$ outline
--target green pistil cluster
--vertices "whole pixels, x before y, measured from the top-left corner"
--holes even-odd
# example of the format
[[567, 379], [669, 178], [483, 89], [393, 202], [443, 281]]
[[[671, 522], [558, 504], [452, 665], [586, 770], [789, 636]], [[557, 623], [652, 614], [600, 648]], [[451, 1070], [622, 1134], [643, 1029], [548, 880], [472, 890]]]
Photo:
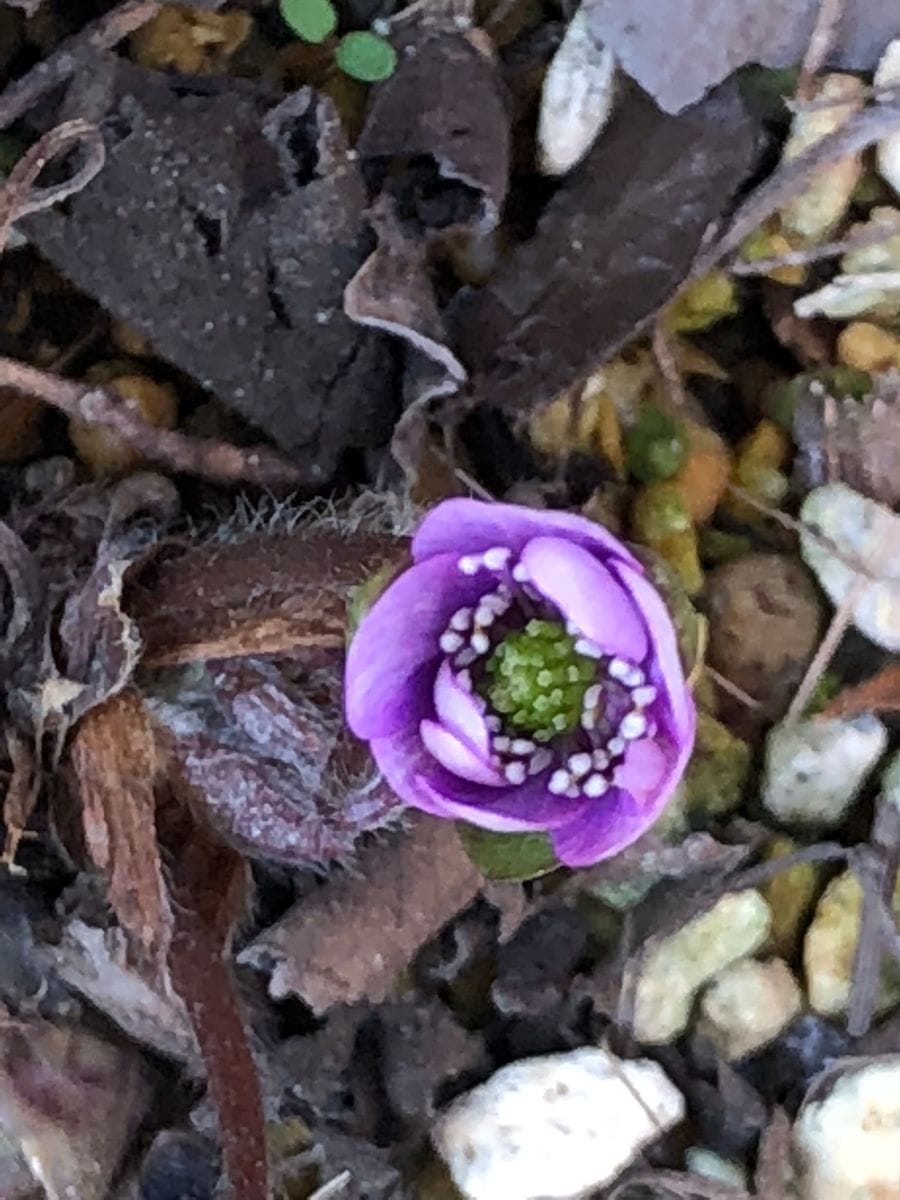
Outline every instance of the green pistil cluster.
[[577, 727], [582, 710], [585, 690], [596, 681], [597, 661], [575, 651], [576, 639], [556, 622], [533, 619], [521, 630], [508, 634], [487, 661], [484, 694], [494, 711], [510, 727], [531, 734], [536, 741], [543, 742]]

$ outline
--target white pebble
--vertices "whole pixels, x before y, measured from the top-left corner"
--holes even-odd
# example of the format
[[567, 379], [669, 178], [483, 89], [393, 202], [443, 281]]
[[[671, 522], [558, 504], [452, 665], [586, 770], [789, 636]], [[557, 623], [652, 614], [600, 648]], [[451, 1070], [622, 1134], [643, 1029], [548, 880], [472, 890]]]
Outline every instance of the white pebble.
[[896, 1200], [900, 1193], [900, 1057], [896, 1054], [862, 1062], [844, 1071], [829, 1087], [824, 1097], [803, 1105], [794, 1127], [794, 1145], [801, 1164], [801, 1193], [805, 1200]]
[[582, 783], [582, 790], [586, 796], [593, 798], [597, 798], [605, 794], [609, 787], [609, 783], [602, 775], [594, 774]]
[[441, 637], [439, 643], [440, 648], [444, 653], [449, 654], [455, 653], [465, 644], [463, 638], [458, 634], [447, 630]]
[[521, 762], [513, 762], [506, 765], [504, 769], [504, 775], [508, 782], [515, 784], [521, 784], [526, 780], [527, 770], [525, 764]]
[[468, 1200], [569, 1200], [587, 1196], [616, 1179], [641, 1151], [685, 1118], [684, 1099], [657, 1063], [647, 1060], [621, 1060], [602, 1049], [590, 1047], [520, 1061], [502, 1068], [482, 1085], [456, 1100], [438, 1121], [432, 1133], [434, 1145], [448, 1166], [455, 1184]]
[[548, 785], [548, 789], [552, 794], [559, 795], [564, 794], [572, 782], [571, 777], [567, 771], [562, 769], [557, 769], [551, 776]]
[[567, 765], [573, 777], [577, 779], [589, 773], [592, 766], [591, 754], [584, 752], [571, 755], [567, 761]]

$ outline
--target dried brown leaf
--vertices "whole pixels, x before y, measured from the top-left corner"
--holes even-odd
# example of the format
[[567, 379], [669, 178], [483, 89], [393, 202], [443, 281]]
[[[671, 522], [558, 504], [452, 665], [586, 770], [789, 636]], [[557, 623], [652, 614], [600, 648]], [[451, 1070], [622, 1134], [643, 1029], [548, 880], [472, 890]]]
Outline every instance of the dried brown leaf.
[[875, 675], [855, 686], [843, 689], [822, 711], [820, 715], [825, 718], [851, 718], [867, 712], [900, 712], [900, 664], [890, 663]]
[[[615, 53], [625, 70], [668, 112], [678, 112], [702, 98], [704, 94], [738, 68], [754, 62], [770, 67], [788, 67], [802, 62], [816, 23], [821, 0], [686, 0], [661, 6], [657, 0], [586, 0], [592, 33]], [[888, 42], [897, 35], [896, 11], [877, 0], [843, 0], [841, 15], [827, 60], [832, 65], [853, 69], [872, 70]]]
[[797, 404], [794, 419], [794, 435], [798, 446], [797, 473], [806, 489], [830, 482], [843, 482], [870, 498], [891, 506], [900, 503], [900, 372], [893, 370], [876, 376], [871, 394], [860, 399], [830, 396], [821, 387], [813, 385]]
[[138, 695], [128, 690], [85, 714], [77, 728], [71, 745], [71, 761], [80, 793], [86, 845], [93, 862], [107, 876], [109, 901], [139, 958], [161, 978], [172, 932], [172, 918], [156, 845], [154, 780], [158, 769], [154, 733], [146, 707]]
[[735, 192], [752, 168], [757, 142], [736, 90], [730, 84], [681, 117], [668, 117], [635, 88], [626, 90], [604, 135], [549, 203], [533, 237], [515, 249], [486, 287], [464, 299], [458, 311], [460, 357], [473, 374], [474, 399], [521, 418], [557, 396], [649, 325], [684, 280], [703, 238], [729, 208]]
[[48, 1200], [105, 1200], [112, 1177], [130, 1137], [147, 1110], [150, 1097], [149, 1079], [141, 1056], [136, 1050], [107, 1042], [80, 1028], [59, 1026], [46, 1021], [36, 1020], [4, 1023], [0, 1029], [0, 1125], [19, 1143], [32, 1170], [44, 1187]]
[[352, 873], [334, 874], [325, 886], [293, 908], [240, 954], [240, 961], [271, 972], [269, 990], [274, 999], [297, 995], [319, 1013], [335, 1005], [367, 998], [378, 1002], [389, 995], [399, 972], [406, 967], [416, 950], [476, 896], [482, 879], [464, 852], [451, 823], [413, 816], [407, 832], [366, 849]]

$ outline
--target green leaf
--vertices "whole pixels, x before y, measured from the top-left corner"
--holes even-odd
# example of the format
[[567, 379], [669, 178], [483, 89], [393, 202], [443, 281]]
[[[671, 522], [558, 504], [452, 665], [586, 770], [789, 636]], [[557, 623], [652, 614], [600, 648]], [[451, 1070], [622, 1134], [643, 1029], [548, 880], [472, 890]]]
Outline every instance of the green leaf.
[[335, 58], [338, 66], [348, 75], [362, 82], [371, 83], [382, 81], [390, 77], [396, 68], [397, 58], [396, 52], [389, 42], [375, 34], [367, 31], [357, 31], [346, 34], [341, 40], [336, 51]]
[[560, 865], [553, 852], [549, 838], [545, 834], [530, 833], [500, 834], [461, 822], [456, 827], [464, 848], [471, 860], [488, 879], [507, 882], [524, 881], [536, 878], [558, 869]]
[[318, 44], [324, 41], [335, 31], [338, 21], [337, 13], [330, 0], [279, 0], [280, 12], [287, 25], [302, 39], [311, 43]]

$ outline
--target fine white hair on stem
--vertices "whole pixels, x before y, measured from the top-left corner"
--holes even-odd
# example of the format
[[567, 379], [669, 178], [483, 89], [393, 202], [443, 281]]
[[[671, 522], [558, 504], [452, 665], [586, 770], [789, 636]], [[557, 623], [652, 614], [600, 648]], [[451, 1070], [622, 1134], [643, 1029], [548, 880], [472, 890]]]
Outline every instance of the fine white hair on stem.
[[193, 522], [192, 532], [197, 536], [211, 541], [232, 544], [260, 535], [288, 535], [303, 531], [336, 533], [348, 537], [358, 533], [387, 534], [399, 537], [408, 535], [420, 519], [421, 511], [406, 493], [365, 490], [347, 497], [302, 499], [294, 495], [282, 498], [269, 494], [251, 498], [243, 493], [238, 495], [230, 512], [212, 511], [208, 523]]

